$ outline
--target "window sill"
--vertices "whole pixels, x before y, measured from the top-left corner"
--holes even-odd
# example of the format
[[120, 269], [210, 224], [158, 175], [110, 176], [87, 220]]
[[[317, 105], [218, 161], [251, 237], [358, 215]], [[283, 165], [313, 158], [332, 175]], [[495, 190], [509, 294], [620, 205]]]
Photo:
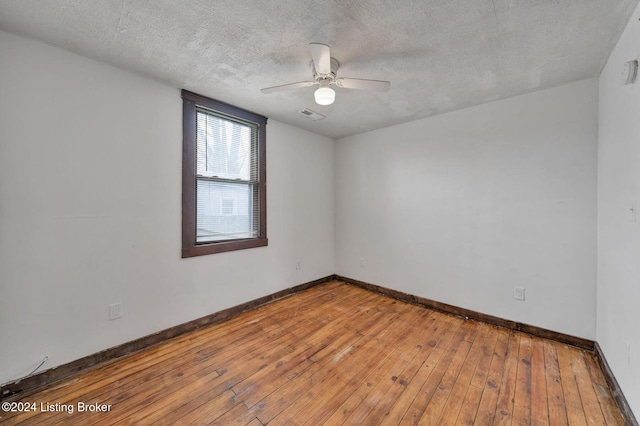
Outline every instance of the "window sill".
[[199, 244], [194, 246], [186, 247], [182, 248], [182, 258], [186, 258], [218, 253], [252, 248], [268, 246], [268, 238], [256, 238], [254, 239], [239, 240], [214, 243]]

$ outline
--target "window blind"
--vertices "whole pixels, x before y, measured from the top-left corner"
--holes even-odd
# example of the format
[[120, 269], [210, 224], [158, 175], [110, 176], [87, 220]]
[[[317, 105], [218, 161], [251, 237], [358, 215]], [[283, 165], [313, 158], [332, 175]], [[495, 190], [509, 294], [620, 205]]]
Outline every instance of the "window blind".
[[196, 108], [196, 243], [206, 243], [259, 237], [260, 216], [258, 197], [259, 185], [257, 125], [226, 116], [203, 108]]

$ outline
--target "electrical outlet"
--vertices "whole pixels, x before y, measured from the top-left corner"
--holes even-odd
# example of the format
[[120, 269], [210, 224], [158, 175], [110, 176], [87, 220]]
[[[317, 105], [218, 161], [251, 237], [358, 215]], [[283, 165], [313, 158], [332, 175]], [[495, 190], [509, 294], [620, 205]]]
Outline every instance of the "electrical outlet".
[[524, 301], [525, 299], [525, 288], [521, 287], [514, 287], [514, 299]]
[[118, 303], [110, 304], [109, 307], [109, 320], [114, 320], [122, 317], [123, 315], [123, 311], [122, 304], [123, 303], [119, 302]]
[[366, 265], [366, 263], [365, 258], [360, 258], [359, 263], [360, 267], [364, 268]]
[[296, 260], [295, 266], [296, 264], [296, 270], [300, 270], [301, 268], [301, 262], [300, 260]]

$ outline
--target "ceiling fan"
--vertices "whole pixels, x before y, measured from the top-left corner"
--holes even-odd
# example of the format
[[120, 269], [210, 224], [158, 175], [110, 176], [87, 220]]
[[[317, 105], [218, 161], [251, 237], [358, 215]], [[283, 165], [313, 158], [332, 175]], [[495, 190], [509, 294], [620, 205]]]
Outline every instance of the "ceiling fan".
[[386, 81], [349, 78], [336, 78], [337, 72], [339, 65], [338, 61], [330, 56], [330, 47], [326, 45], [318, 43], [310, 43], [310, 47], [312, 60], [310, 64], [312, 69], [313, 81], [306, 81], [287, 84], [260, 89], [262, 93], [267, 94], [285, 90], [294, 89], [317, 85], [320, 87], [314, 91], [314, 95], [315, 101], [320, 105], [329, 105], [333, 103], [335, 99], [335, 92], [330, 86], [334, 85], [338, 87], [348, 89], [371, 90], [384, 92], [388, 90], [390, 86], [390, 82]]

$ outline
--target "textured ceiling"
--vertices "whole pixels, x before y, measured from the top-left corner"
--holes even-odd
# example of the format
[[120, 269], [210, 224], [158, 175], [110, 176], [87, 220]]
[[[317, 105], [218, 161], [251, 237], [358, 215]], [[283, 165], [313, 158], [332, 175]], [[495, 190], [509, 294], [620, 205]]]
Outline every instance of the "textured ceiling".
[[[245, 108], [271, 118], [335, 138], [371, 130], [598, 75], [638, 0], [372, 0], [364, 1], [342, 0], [217, 0], [156, 0], [0, 0], [0, 28], [60, 47], [94, 59]], [[332, 56], [341, 63], [338, 76], [392, 81], [390, 90], [382, 94], [336, 88], [336, 102], [326, 108], [313, 103], [313, 87], [269, 95], [261, 94], [260, 88], [311, 79], [309, 42], [330, 44]], [[306, 107], [327, 116], [317, 123], [295, 112]]]

